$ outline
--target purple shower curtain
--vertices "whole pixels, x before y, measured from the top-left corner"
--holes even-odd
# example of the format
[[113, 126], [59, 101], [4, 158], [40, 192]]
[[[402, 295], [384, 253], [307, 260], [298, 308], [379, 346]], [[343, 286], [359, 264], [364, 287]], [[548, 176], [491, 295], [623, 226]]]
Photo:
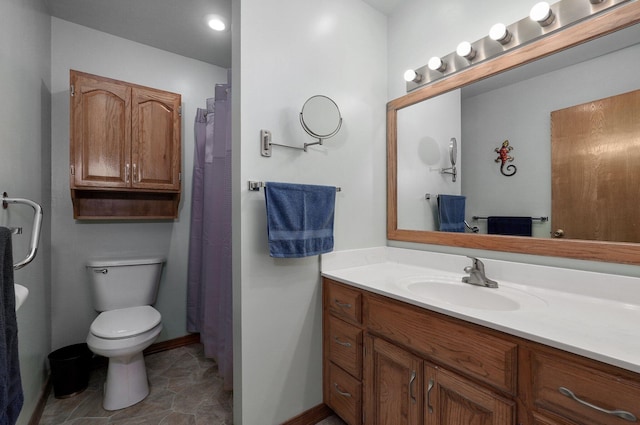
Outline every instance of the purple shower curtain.
[[207, 110], [198, 109], [195, 121], [195, 144], [191, 223], [189, 254], [187, 298], [187, 328], [189, 332], [199, 332], [206, 356], [215, 359], [218, 364], [219, 372], [224, 381], [224, 389], [232, 390], [232, 318], [231, 198], [231, 101], [230, 84], [221, 84], [215, 86], [215, 99], [207, 99]]

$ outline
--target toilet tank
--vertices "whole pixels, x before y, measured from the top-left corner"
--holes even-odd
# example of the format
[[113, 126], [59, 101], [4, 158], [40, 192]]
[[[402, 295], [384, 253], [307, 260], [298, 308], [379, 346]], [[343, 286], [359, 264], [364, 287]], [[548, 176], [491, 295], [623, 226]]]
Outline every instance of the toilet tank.
[[156, 302], [162, 267], [166, 259], [158, 257], [152, 258], [106, 259], [88, 261], [87, 267], [92, 288], [94, 308], [100, 312], [104, 311], [146, 305], [152, 305]]

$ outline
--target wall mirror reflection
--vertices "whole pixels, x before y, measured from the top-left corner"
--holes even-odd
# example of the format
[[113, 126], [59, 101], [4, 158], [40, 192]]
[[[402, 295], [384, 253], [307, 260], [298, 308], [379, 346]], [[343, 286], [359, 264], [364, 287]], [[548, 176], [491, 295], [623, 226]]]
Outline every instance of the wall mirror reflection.
[[[626, 14], [627, 22], [611, 23], [613, 17], [599, 17], [600, 25], [607, 20], [616, 31], [583, 44], [578, 30], [565, 41], [576, 46], [480, 81], [474, 81], [481, 71], [461, 72], [389, 103], [388, 148], [397, 155], [397, 163], [389, 165], [389, 239], [632, 263], [640, 263], [640, 210], [635, 208], [640, 178], [640, 123], [640, 82], [635, 71], [640, 63], [640, 25], [629, 25], [637, 22], [637, 4], [630, 4], [612, 12], [617, 19]], [[437, 194], [462, 195], [467, 199], [463, 218], [470, 224], [466, 232], [477, 226], [480, 235], [439, 233]], [[487, 217], [531, 217], [531, 238], [497, 235], [489, 229]], [[496, 151], [505, 140], [509, 140], [518, 172], [509, 178], [501, 174]], [[450, 166], [449, 142], [452, 137], [458, 140], [458, 164], [456, 182], [440, 171]], [[518, 60], [527, 62], [530, 58], [523, 54]], [[512, 68], [517, 61], [511, 60], [505, 67]], [[615, 249], [615, 254], [604, 254], [607, 249]], [[587, 135], [591, 137], [591, 145], [586, 145]]]

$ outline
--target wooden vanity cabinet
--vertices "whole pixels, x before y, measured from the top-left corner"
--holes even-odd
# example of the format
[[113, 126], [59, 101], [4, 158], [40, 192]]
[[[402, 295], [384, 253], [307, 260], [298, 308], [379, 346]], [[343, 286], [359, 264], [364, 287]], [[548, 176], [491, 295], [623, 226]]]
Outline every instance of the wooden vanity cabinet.
[[515, 403], [511, 400], [502, 397], [493, 392], [439, 366], [425, 364], [425, 391], [424, 424], [429, 425], [467, 424], [498, 425], [515, 424]]
[[323, 397], [325, 404], [335, 411], [348, 425], [362, 424], [362, 377], [363, 367], [362, 292], [341, 284], [326, 280], [323, 287]]
[[608, 365], [547, 347], [537, 346], [530, 351], [531, 360], [527, 366], [532, 377], [527, 392], [531, 394], [532, 409], [534, 413], [534, 425], [566, 425], [621, 425], [640, 422], [640, 380], [637, 374]]
[[[629, 371], [398, 301], [323, 278], [324, 306], [324, 402], [349, 424], [406, 425], [622, 425], [640, 422], [640, 393], [640, 375]], [[567, 395], [561, 388], [569, 389], [577, 399]]]
[[363, 423], [375, 425], [419, 425], [423, 423], [423, 360], [409, 352], [380, 338], [366, 335], [366, 343], [364, 391], [364, 414]]
[[[323, 283], [324, 317], [324, 402], [349, 424], [400, 425], [514, 425], [516, 403], [449, 370], [459, 369], [499, 387], [515, 392], [514, 345], [490, 335], [478, 334], [461, 324], [440, 322], [441, 318], [422, 309], [352, 288], [326, 278]], [[446, 360], [438, 365], [432, 363], [433, 359]], [[485, 358], [479, 356], [485, 354], [478, 350], [489, 351]], [[444, 368], [442, 364], [450, 364], [453, 368]]]
[[181, 95], [71, 70], [70, 75], [71, 92], [70, 113], [70, 184], [75, 218], [176, 218], [181, 188]]

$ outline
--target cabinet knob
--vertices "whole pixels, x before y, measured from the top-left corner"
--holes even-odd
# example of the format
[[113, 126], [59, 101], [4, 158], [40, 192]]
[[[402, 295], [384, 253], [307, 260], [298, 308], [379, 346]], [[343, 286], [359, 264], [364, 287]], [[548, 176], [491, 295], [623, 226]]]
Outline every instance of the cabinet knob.
[[563, 238], [564, 236], [564, 230], [562, 229], [558, 229], [553, 232], [553, 237], [556, 238]]

